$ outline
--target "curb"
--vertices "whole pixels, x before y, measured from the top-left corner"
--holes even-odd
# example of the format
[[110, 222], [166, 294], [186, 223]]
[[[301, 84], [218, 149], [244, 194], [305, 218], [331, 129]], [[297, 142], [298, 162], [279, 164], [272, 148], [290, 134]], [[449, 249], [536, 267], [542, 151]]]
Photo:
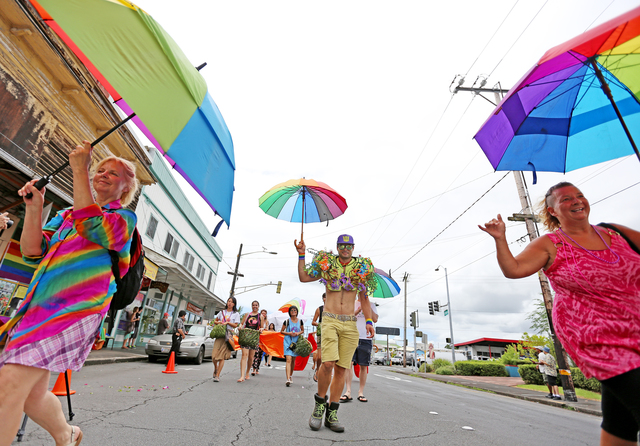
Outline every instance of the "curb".
[[473, 390], [488, 391], [498, 395], [514, 398], [522, 400], [570, 410], [581, 413], [602, 417], [602, 411], [585, 407], [571, 405], [565, 402], [556, 402], [535, 396], [535, 397], [524, 395], [515, 394], [512, 392], [502, 391], [498, 389], [486, 387], [482, 387], [475, 383], [473, 385], [458, 381], [449, 380], [443, 376], [443, 378], [439, 379], [429, 377], [422, 373], [418, 372], [399, 370], [391, 370], [394, 372], [409, 376], [412, 376], [436, 382], [464, 387]]
[[99, 365], [108, 364], [129, 362], [142, 361], [147, 361], [147, 356], [136, 355], [134, 356], [117, 357], [103, 358], [91, 358], [86, 360], [83, 366]]

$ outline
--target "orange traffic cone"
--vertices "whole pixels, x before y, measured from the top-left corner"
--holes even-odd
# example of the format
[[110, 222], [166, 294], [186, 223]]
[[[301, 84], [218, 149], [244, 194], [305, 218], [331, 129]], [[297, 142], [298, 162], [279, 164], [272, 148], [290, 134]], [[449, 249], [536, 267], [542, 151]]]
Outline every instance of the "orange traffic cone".
[[167, 366], [166, 370], [162, 371], [162, 373], [175, 374], [179, 373], [175, 370], [175, 352], [171, 352], [171, 353]]
[[[58, 396], [67, 396], [67, 389], [65, 381], [65, 373], [60, 373], [52, 390], [52, 394], [53, 393]], [[72, 370], [68, 370], [66, 371], [69, 382], [70, 386]], [[77, 392], [74, 390], [69, 390], [69, 395], [73, 395]]]

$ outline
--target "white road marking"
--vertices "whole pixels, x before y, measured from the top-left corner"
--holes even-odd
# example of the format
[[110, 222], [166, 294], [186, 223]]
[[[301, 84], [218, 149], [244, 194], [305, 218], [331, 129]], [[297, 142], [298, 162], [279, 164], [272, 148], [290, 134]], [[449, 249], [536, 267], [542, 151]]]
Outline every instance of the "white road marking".
[[391, 380], [398, 381], [407, 382], [411, 383], [412, 381], [396, 377], [387, 376], [378, 374], [373, 374], [376, 376]]

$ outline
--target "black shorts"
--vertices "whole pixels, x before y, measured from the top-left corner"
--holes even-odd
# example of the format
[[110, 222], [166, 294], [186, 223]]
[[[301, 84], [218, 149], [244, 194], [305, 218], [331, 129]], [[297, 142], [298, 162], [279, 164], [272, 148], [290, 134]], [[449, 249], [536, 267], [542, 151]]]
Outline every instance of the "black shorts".
[[556, 376], [546, 375], [547, 379], [547, 384], [550, 386], [557, 386], [557, 378]]
[[636, 442], [638, 439], [638, 433], [640, 429], [640, 368], [635, 369], [609, 379], [601, 381], [602, 393], [601, 405], [603, 416], [602, 429], [610, 434], [628, 441]]
[[368, 339], [359, 339], [358, 346], [353, 356], [352, 362], [361, 366], [367, 366], [370, 364], [370, 360], [373, 342], [372, 340]]

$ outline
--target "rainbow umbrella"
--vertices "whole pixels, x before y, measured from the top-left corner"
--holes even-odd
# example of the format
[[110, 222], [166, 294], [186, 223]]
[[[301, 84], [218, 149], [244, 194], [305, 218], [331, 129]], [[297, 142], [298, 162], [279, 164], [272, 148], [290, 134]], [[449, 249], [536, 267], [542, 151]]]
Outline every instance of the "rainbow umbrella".
[[29, 0], [42, 18], [70, 48], [109, 93], [121, 109], [130, 115], [135, 111], [134, 122], [171, 164], [224, 221], [229, 225], [234, 186], [235, 159], [231, 136], [222, 116], [208, 92], [205, 80], [189, 61], [175, 42], [153, 18], [134, 4], [124, 0]]
[[329, 221], [343, 214], [347, 207], [346, 200], [327, 184], [313, 180], [309, 180], [304, 179], [291, 180], [278, 184], [266, 192], [259, 200], [259, 207], [266, 213], [275, 218], [292, 222], [298, 222], [302, 223], [301, 238], [302, 242], [304, 223]]
[[280, 311], [284, 313], [288, 313], [290, 307], [292, 306], [296, 306], [299, 310], [299, 314], [300, 316], [304, 314], [304, 312], [306, 305], [306, 301], [298, 298], [294, 298], [286, 303], [277, 310]]
[[373, 292], [372, 297], [377, 298], [388, 298], [397, 296], [400, 292], [400, 287], [391, 276], [380, 269], [374, 267], [374, 277], [377, 283], [377, 289]]
[[636, 143], [640, 138], [640, 39], [640, 6], [548, 51], [510, 91], [474, 137], [495, 169], [501, 170], [565, 172], [636, 153], [640, 157]]

